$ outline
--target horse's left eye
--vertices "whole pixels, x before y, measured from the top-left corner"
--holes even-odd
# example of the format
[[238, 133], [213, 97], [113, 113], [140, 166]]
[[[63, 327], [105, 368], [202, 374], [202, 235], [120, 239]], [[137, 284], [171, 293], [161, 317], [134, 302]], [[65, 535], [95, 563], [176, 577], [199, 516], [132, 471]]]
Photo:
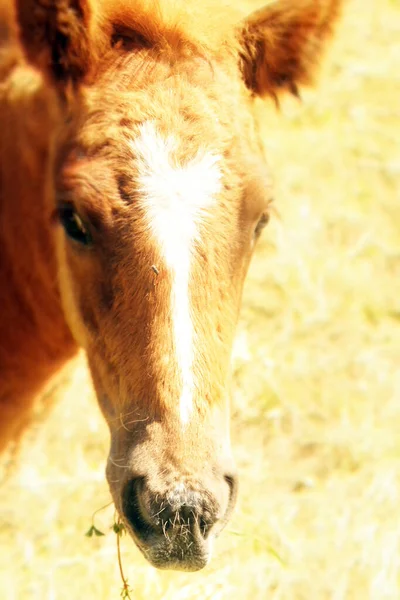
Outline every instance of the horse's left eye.
[[261, 216], [258, 222], [254, 233], [256, 238], [260, 235], [262, 231], [268, 223], [270, 218], [270, 214], [269, 211], [265, 211]]
[[59, 207], [58, 212], [60, 221], [68, 237], [73, 240], [85, 246], [91, 245], [92, 239], [89, 230], [80, 217], [72, 204], [64, 204]]

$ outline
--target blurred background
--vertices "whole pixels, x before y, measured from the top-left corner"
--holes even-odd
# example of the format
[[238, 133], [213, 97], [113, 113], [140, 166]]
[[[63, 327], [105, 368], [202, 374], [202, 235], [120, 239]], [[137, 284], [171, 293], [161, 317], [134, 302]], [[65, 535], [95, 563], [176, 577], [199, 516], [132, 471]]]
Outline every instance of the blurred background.
[[[234, 382], [232, 436], [241, 479], [240, 497], [235, 516], [216, 544], [214, 559], [206, 570], [193, 574], [156, 571], [147, 564], [128, 538], [121, 539], [122, 560], [134, 599], [169, 600], [265, 600], [399, 600], [400, 592], [400, 147], [400, 0], [348, 0], [342, 22], [322, 69], [318, 87], [303, 94], [303, 102], [285, 99], [279, 114], [272, 103], [259, 103], [258, 113], [275, 182], [277, 211], [261, 240], [247, 280], [234, 355]], [[109, 436], [93, 395], [82, 357], [66, 371], [63, 383], [51, 392], [53, 405], [30, 432], [0, 488], [0, 599], [5, 600], [109, 600], [120, 597], [121, 587], [111, 505], [98, 514], [95, 522], [105, 537], [85, 538], [94, 511], [111, 501], [104, 475]], [[264, 0], [246, 0], [250, 10], [262, 4]]]

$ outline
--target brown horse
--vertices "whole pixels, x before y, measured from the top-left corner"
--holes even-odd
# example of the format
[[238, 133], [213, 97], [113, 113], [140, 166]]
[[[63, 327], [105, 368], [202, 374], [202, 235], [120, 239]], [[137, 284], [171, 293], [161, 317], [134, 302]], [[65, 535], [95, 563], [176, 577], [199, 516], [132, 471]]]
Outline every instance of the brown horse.
[[52, 374], [82, 346], [86, 352], [100, 406], [110, 428], [111, 444], [107, 475], [113, 499], [134, 541], [156, 567], [197, 570], [209, 560], [211, 541], [227, 522], [235, 501], [237, 486], [229, 439], [229, 373], [230, 355], [245, 274], [257, 239], [267, 221], [271, 192], [268, 170], [254, 119], [254, 98], [297, 92], [298, 85], [309, 83], [322, 48], [338, 12], [340, 0], [280, 0], [244, 18], [212, 1], [68, 0], [0, 0], [0, 442], [4, 446], [19, 433], [30, 412], [34, 397]]

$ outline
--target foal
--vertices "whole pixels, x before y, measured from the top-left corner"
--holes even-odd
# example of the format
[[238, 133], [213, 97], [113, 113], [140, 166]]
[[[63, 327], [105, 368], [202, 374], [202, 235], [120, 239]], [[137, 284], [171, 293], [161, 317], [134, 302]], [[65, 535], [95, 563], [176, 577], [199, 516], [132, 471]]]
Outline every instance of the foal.
[[340, 0], [280, 0], [243, 19], [231, 10], [196, 0], [167, 1], [120, 0], [16, 0], [15, 6], [1, 0], [0, 53], [0, 374], [0, 438], [4, 446], [19, 431], [30, 410], [33, 397], [80, 345], [86, 352], [99, 404], [110, 428], [111, 444], [107, 475], [114, 502], [136, 544], [155, 567], [197, 570], [209, 561], [211, 542], [228, 520], [235, 502], [237, 486], [229, 439], [229, 361], [244, 279], [257, 238], [267, 221], [271, 192], [268, 172], [253, 114], [253, 99], [286, 91], [296, 94], [298, 85], [308, 83], [337, 14]]

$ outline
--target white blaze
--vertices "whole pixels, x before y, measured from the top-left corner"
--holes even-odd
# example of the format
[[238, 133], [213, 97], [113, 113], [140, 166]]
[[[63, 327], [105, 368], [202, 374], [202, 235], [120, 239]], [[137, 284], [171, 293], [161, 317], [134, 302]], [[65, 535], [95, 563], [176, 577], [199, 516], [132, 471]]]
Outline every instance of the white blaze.
[[209, 213], [215, 196], [220, 189], [220, 181], [221, 175], [218, 164], [220, 158], [210, 153], [199, 153], [194, 159], [184, 166], [174, 165], [172, 153], [177, 147], [177, 141], [171, 136], [164, 139], [157, 131], [152, 122], [146, 122], [140, 127], [138, 136], [131, 143], [138, 167], [138, 185], [141, 195], [140, 202], [146, 213], [149, 227], [160, 245], [167, 265], [172, 275], [171, 304], [174, 342], [177, 364], [180, 371], [182, 386], [179, 403], [180, 417], [183, 424], [188, 422], [193, 405], [194, 378], [193, 380], [194, 336], [189, 297], [189, 285], [192, 251], [194, 242], [199, 239], [198, 225]]

